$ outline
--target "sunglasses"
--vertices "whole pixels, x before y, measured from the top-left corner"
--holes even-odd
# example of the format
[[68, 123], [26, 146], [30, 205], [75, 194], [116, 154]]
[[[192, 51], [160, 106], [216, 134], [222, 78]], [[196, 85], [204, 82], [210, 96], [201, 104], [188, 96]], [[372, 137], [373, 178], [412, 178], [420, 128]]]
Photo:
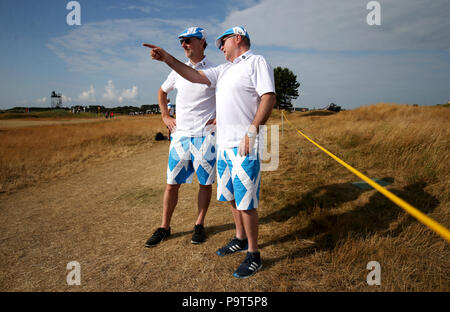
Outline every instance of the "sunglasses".
[[226, 40], [232, 37], [234, 37], [237, 35], [230, 35], [221, 39], [221, 46], [223, 46], [225, 44]]
[[181, 46], [183, 43], [190, 44], [191, 42], [191, 38], [184, 38], [180, 39], [180, 41]]

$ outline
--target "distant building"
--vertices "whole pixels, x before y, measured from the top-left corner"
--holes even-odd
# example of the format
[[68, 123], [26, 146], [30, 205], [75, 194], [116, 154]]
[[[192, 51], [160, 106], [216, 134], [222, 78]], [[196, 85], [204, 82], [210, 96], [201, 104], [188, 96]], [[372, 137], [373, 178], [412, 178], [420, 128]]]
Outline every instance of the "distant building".
[[341, 106], [339, 106], [334, 103], [330, 103], [330, 105], [328, 105], [326, 109], [330, 111], [337, 112], [341, 111]]
[[51, 94], [51, 107], [54, 108], [61, 108], [62, 106], [62, 95], [61, 93], [57, 94], [54, 90]]

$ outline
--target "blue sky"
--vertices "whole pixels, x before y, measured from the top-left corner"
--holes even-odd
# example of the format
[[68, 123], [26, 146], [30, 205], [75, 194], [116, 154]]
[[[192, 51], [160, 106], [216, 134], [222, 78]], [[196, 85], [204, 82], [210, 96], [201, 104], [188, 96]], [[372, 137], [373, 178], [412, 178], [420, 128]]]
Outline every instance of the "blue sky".
[[217, 64], [225, 62], [221, 52], [214, 47], [214, 39], [227, 28], [237, 25], [246, 27], [251, 37], [253, 51], [266, 57], [272, 66], [288, 67], [296, 74], [301, 85], [299, 98], [293, 101], [296, 106], [319, 108], [334, 102], [348, 109], [380, 102], [415, 103], [422, 105], [431, 105], [450, 102], [450, 2], [446, 0], [423, 1], [419, 0], [380, 0], [381, 12], [381, 25], [369, 26], [366, 21], [368, 0], [331, 1], [317, 0], [171, 1], [140, 0], [132, 1], [81, 0], [81, 26], [69, 26], [66, 22], [68, 0], [1, 0], [0, 5], [0, 69], [0, 109], [22, 106], [50, 106], [50, 93], [54, 90], [64, 94], [64, 106], [101, 104], [107, 106], [152, 104], [157, 102], [157, 90], [170, 71], [166, 65], [151, 60], [146, 49], [140, 46], [143, 41], [161, 46], [183, 61], [184, 57], [176, 36], [189, 26], [201, 26], [207, 30], [209, 46], [206, 51], [208, 58]]

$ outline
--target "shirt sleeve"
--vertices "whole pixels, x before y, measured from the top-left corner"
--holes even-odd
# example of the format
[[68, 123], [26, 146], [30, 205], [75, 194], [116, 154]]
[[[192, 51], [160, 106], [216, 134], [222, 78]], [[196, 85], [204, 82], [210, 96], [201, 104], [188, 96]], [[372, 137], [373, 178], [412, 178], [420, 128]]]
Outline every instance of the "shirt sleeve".
[[250, 76], [252, 81], [259, 96], [261, 96], [267, 93], [275, 93], [274, 72], [270, 64], [266, 61], [264, 57], [258, 55], [255, 62], [254, 62], [250, 72]]
[[177, 73], [176, 72], [172, 70], [168, 77], [167, 78], [162, 85], [161, 88], [165, 93], [169, 93], [171, 91], [175, 88], [175, 82]]
[[223, 63], [222, 65], [218, 65], [214, 67], [209, 68], [204, 70], [201, 70], [206, 76], [210, 82], [212, 84], [209, 86], [215, 88], [217, 84], [218, 79], [222, 68]]

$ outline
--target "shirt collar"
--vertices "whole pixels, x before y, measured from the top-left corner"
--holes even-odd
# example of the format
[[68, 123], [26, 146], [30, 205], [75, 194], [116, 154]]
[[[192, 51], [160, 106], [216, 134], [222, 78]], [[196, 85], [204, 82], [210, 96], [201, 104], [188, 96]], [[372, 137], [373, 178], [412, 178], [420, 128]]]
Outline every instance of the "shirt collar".
[[254, 53], [250, 50], [247, 51], [235, 59], [235, 60], [231, 63], [236, 64], [251, 57], [253, 54]]
[[204, 67], [208, 62], [207, 58], [206, 57], [205, 55], [204, 57], [201, 61], [194, 65], [194, 63], [193, 65], [189, 59], [188, 62], [186, 64], [196, 69]]

